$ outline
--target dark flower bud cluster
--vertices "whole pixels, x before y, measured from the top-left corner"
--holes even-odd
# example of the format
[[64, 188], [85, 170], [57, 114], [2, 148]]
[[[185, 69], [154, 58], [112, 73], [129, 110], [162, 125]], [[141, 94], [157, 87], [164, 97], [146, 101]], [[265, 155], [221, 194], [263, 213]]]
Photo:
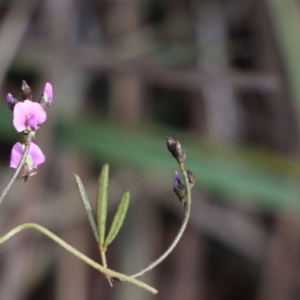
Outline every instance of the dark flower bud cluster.
[[167, 137], [166, 140], [167, 147], [170, 152], [172, 155], [177, 161], [181, 170], [185, 176], [186, 180], [186, 184], [183, 183], [177, 171], [175, 171], [174, 180], [174, 185], [173, 189], [175, 193], [185, 209], [186, 209], [188, 200], [188, 189], [190, 189], [194, 186], [195, 182], [195, 178], [191, 170], [187, 169], [187, 171], [184, 166], [184, 163], [186, 159], [186, 153], [179, 141], [175, 141], [172, 137]]

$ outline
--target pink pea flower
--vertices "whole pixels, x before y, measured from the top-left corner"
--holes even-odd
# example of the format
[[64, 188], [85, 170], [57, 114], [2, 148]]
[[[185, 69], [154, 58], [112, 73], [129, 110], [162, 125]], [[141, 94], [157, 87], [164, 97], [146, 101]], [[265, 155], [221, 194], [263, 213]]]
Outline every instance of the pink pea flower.
[[[32, 143], [31, 142], [29, 152], [26, 158], [26, 162], [29, 168], [29, 170], [31, 170], [35, 168], [40, 164], [44, 163], [45, 161], [45, 156], [41, 150], [36, 144]], [[10, 167], [13, 168], [17, 168], [23, 154], [25, 147], [25, 146], [18, 142], [13, 147], [11, 152], [10, 163]]]
[[18, 132], [21, 132], [25, 130], [34, 131], [38, 130], [38, 125], [42, 124], [46, 120], [47, 116], [45, 111], [43, 107], [39, 103], [33, 102], [29, 100], [25, 100], [24, 102], [18, 102], [15, 106], [13, 112], [13, 124], [15, 128]]

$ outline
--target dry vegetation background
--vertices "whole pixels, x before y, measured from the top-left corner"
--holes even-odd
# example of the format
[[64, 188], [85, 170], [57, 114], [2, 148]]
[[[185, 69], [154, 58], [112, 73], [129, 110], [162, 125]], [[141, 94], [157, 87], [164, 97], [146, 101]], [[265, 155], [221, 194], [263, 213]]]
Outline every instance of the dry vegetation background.
[[172, 191], [173, 177], [176, 165], [166, 149], [165, 138], [168, 134], [181, 141], [187, 151], [187, 166], [193, 170], [197, 181], [194, 190], [192, 216], [187, 232], [178, 247], [165, 262], [142, 279], [158, 288], [159, 294], [154, 296], [129, 284], [117, 284], [112, 290], [101, 274], [87, 266], [39, 233], [26, 231], [0, 246], [0, 300], [140, 300], [253, 300], [285, 300], [300, 299], [300, 156], [299, 139], [300, 111], [300, 2], [295, 0], [26, 0], [5, 1], [0, 1], [0, 79], [2, 103], [0, 107], [1, 169], [0, 187], [4, 185], [12, 171], [8, 166], [11, 147], [20, 137], [14, 133], [10, 112], [5, 105], [5, 95], [10, 92], [18, 96], [21, 80], [25, 79], [33, 89], [35, 97], [39, 97], [46, 81], [51, 82], [54, 89], [54, 100], [49, 112], [47, 121], [37, 135], [37, 140], [47, 157], [46, 163], [39, 168], [39, 173], [27, 183], [16, 182], [1, 206], [0, 215], [1, 236], [14, 226], [31, 220], [45, 226], [94, 259], [99, 260], [97, 249], [76, 189], [73, 171], [81, 175], [91, 200], [96, 201], [97, 179], [101, 165], [106, 161], [111, 164], [110, 207], [112, 215], [123, 190], [128, 189], [132, 191], [132, 201], [125, 224], [108, 254], [108, 265], [129, 275], [144, 267], [167, 248], [178, 229], [183, 216], [182, 208]]

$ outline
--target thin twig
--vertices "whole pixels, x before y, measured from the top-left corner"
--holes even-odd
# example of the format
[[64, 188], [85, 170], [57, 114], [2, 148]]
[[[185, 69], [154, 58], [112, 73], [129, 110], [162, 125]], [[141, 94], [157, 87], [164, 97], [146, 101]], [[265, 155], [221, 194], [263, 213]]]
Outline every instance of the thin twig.
[[162, 262], [174, 249], [175, 248], [182, 237], [184, 232], [186, 228], [190, 217], [192, 201], [191, 196], [191, 187], [189, 183], [188, 176], [183, 163], [179, 164], [179, 166], [184, 176], [186, 188], [187, 190], [187, 203], [185, 211], [184, 219], [183, 220], [179, 231], [177, 235], [170, 246], [169, 247], [158, 259], [153, 262], [147, 267], [143, 269], [137, 273], [133, 275], [131, 275], [132, 278], [136, 278], [142, 275], [151, 270]]
[[117, 278], [121, 280], [121, 281], [125, 281], [136, 285], [154, 294], [156, 294], [158, 291], [152, 287], [142, 282], [124, 274], [120, 273], [104, 267], [92, 260], [88, 257], [70, 245], [50, 231], [40, 225], [33, 223], [26, 223], [16, 227], [0, 238], [0, 245], [18, 233], [26, 229], [33, 229], [38, 231], [49, 237], [51, 239], [69, 252], [95, 269], [112, 278]]

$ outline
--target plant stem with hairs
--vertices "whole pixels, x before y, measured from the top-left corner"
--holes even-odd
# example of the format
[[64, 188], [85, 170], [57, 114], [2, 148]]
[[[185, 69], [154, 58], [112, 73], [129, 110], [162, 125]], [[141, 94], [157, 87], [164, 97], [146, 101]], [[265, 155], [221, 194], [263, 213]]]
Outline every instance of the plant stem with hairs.
[[38, 231], [42, 233], [47, 236], [66, 250], [75, 256], [95, 269], [101, 272], [107, 276], [113, 278], [118, 278], [119, 280], [128, 282], [134, 284], [139, 287], [145, 289], [151, 293], [156, 294], [157, 290], [150, 286], [142, 282], [124, 274], [114, 271], [103, 266], [94, 261], [79, 251], [74, 248], [63, 240], [47, 229], [37, 224], [33, 223], [26, 223], [16, 227], [0, 238], [0, 245], [18, 233], [26, 229], [33, 229]]

